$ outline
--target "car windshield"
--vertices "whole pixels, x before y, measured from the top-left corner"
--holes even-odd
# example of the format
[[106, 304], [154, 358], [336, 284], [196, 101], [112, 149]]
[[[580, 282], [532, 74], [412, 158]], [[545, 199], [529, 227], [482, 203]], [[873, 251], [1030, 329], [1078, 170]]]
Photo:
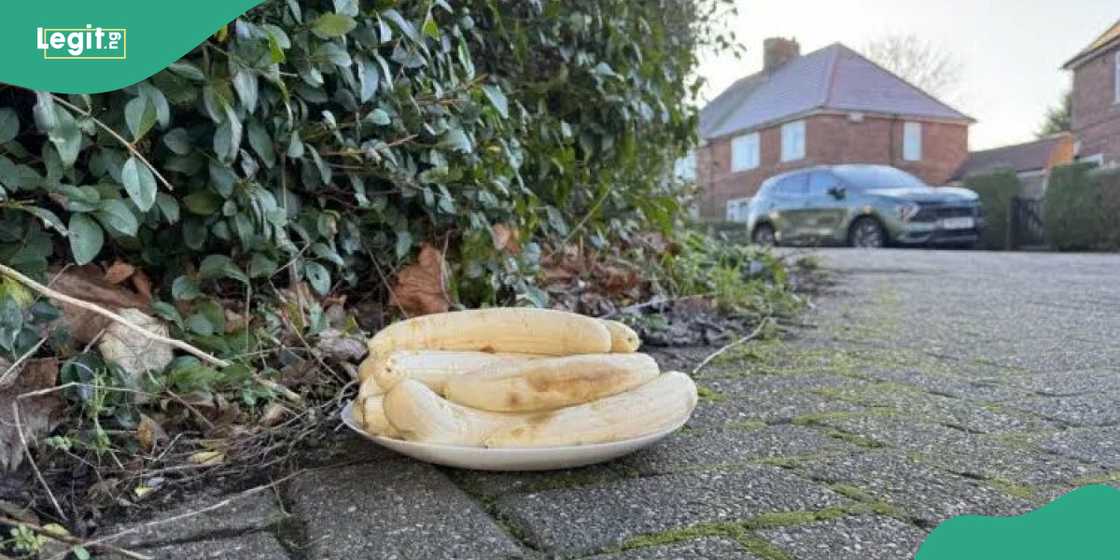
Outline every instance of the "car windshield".
[[852, 188], [860, 190], [876, 190], [902, 188], [930, 188], [916, 177], [908, 173], [891, 167], [879, 166], [855, 166], [851, 167], [839, 166], [832, 170], [839, 176]]

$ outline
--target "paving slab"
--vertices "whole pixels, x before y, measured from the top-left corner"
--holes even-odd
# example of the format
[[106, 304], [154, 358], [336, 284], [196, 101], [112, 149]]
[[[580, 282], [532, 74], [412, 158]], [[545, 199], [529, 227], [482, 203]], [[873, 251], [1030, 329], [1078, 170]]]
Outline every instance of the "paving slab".
[[494, 509], [535, 547], [547, 553], [588, 554], [621, 544], [629, 538], [703, 523], [726, 522], [751, 519], [765, 513], [818, 510], [847, 503], [846, 499], [823, 487], [776, 467], [752, 466], [740, 470], [725, 472], [713, 471], [648, 477], [588, 488], [558, 490], [502, 497], [497, 500]]
[[1073, 429], [1057, 433], [1048, 441], [1041, 445], [1042, 449], [1102, 466], [1111, 469], [1120, 469], [1120, 428], [1114, 427], [1095, 429]]
[[356, 558], [399, 559], [437, 558], [476, 559], [521, 558], [524, 554], [522, 548], [481, 507], [434, 467], [412, 461], [397, 461], [387, 464], [369, 464], [313, 471], [291, 481], [285, 491], [292, 511], [303, 523], [310, 542], [306, 544], [305, 556], [319, 560], [352, 560]]
[[791, 422], [799, 418], [841, 413], [853, 413], [865, 410], [863, 406], [844, 401], [824, 399], [820, 395], [804, 392], [780, 392], [761, 396], [750, 396], [728, 397], [716, 402], [708, 400], [702, 401], [687, 424], [688, 428], [720, 428], [732, 425], [756, 422], [771, 424]]
[[621, 480], [627, 476], [607, 464], [600, 464], [580, 468], [549, 471], [517, 472], [497, 472], [444, 468], [439, 470], [468, 493], [481, 498], [488, 499], [507, 494], [533, 492], [561, 488], [589, 486]]
[[807, 427], [788, 425], [777, 425], [748, 430], [740, 429], [689, 430], [676, 433], [655, 445], [621, 459], [617, 464], [625, 469], [642, 475], [659, 474], [702, 468], [710, 468], [758, 461], [764, 459], [787, 458], [855, 450], [851, 445], [825, 435], [822, 431]]
[[[132, 550], [160, 560], [209, 560], [226, 559], [249, 560], [284, 560], [289, 558], [287, 551], [271, 533], [257, 532], [247, 535], [225, 539], [215, 539], [187, 542], [156, 547]], [[106, 557], [112, 560], [125, 560], [127, 556], [112, 554]]]
[[[130, 523], [121, 523], [105, 528], [100, 534], [109, 535], [124, 531], [131, 532], [111, 542], [125, 548], [151, 547], [163, 544], [203, 539], [234, 536], [253, 531], [260, 531], [281, 521], [286, 517], [272, 492], [262, 491], [242, 496], [226, 496], [215, 494], [194, 498], [170, 507], [147, 512], [144, 518]], [[229, 503], [197, 515], [191, 514], [220, 504], [229, 498]], [[163, 524], [159, 521], [176, 519]]]
[[774, 528], [760, 531], [759, 535], [798, 560], [911, 560], [925, 536], [925, 532], [890, 517], [862, 515], [787, 527]]
[[1101, 392], [1114, 393], [1120, 392], [1120, 370], [1108, 369], [1096, 369], [1037, 374], [1029, 376], [1022, 376], [1010, 382], [1022, 389], [1045, 396], [1058, 397], [1067, 397]]
[[715, 537], [709, 537], [663, 545], [652, 546], [632, 549], [610, 554], [606, 554], [589, 557], [585, 560], [680, 560], [695, 559], [718, 560], [761, 560], [745, 550], [742, 545], [731, 539]]
[[883, 450], [844, 456], [826, 457], [802, 463], [797, 469], [816, 479], [830, 483], [852, 486], [873, 497], [898, 508], [906, 515], [929, 527], [953, 516], [967, 514], [1008, 515], [1021, 513], [1030, 509], [1030, 503], [1004, 494], [977, 481], [961, 477], [912, 460], [902, 453]]
[[[1029, 393], [1022, 388], [1016, 387], [1001, 377], [962, 374], [958, 375], [947, 375], [911, 369], [889, 369], [876, 371], [872, 370], [865, 373], [869, 376], [884, 381], [891, 381], [916, 387], [928, 392], [971, 401], [989, 402], [1001, 402], [1024, 397]], [[950, 369], [954, 368], [954, 363], [946, 361], [946, 367]]]
[[1010, 403], [1009, 406], [1035, 413], [1044, 417], [1058, 421], [1071, 426], [1108, 426], [1120, 424], [1120, 392], [1106, 392], [1067, 397], [1038, 397]]

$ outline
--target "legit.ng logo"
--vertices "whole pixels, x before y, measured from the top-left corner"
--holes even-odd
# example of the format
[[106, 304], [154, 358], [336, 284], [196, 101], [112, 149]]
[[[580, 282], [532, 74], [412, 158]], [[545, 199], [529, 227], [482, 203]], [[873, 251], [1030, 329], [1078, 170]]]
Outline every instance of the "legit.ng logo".
[[88, 24], [83, 28], [37, 28], [37, 49], [41, 51], [45, 60], [125, 60], [127, 56], [127, 30], [123, 28], [108, 28], [96, 27]]

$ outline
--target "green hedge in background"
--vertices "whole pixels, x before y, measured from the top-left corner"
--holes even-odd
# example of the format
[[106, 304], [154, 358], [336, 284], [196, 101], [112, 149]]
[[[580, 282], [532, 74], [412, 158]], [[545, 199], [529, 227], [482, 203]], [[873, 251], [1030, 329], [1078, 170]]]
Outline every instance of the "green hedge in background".
[[965, 179], [964, 186], [976, 192], [979, 196], [985, 219], [985, 227], [978, 248], [996, 250], [1007, 249], [1010, 223], [1010, 216], [1012, 201], [1020, 192], [1021, 182], [1013, 170], [1004, 170], [985, 175], [972, 176]]
[[1055, 168], [1052, 172], [1046, 192], [1044, 218], [1047, 234], [1053, 246], [1060, 250], [1112, 250], [1120, 248], [1120, 170], [1097, 170], [1093, 164], [1082, 163]]
[[[578, 239], [601, 248], [652, 228], [669, 233], [678, 222], [681, 194], [666, 178], [672, 165], [695, 142], [698, 53], [705, 46], [727, 46], [728, 40], [716, 30], [731, 0], [631, 0], [446, 1], [270, 0], [229, 24], [168, 69], [126, 89], [95, 95], [59, 96], [0, 86], [0, 260], [41, 277], [47, 265], [125, 259], [151, 274], [163, 296], [196, 303], [218, 283], [231, 286], [270, 279], [304, 281], [321, 294], [346, 286], [380, 294], [382, 275], [411, 260], [423, 240], [448, 250], [453, 296], [468, 305], [522, 301], [544, 304], [545, 294], [534, 285], [542, 250]], [[521, 250], [513, 255], [494, 230], [515, 231]]]

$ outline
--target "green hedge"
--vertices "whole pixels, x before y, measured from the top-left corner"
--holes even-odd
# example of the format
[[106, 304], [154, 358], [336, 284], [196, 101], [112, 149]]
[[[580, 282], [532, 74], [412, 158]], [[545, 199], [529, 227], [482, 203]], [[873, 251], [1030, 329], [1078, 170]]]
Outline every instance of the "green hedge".
[[[383, 297], [381, 277], [414, 259], [423, 241], [447, 249], [454, 297], [466, 305], [547, 299], [535, 285], [541, 255], [549, 246], [581, 240], [603, 248], [649, 228], [671, 232], [680, 216], [680, 191], [663, 179], [695, 140], [698, 50], [729, 43], [714, 27], [728, 0], [655, 1], [600, 0], [377, 2], [350, 0], [270, 0], [236, 19], [162, 72], [125, 89], [94, 95], [59, 95], [0, 87], [0, 260], [43, 278], [47, 265], [123, 259], [143, 268], [154, 279], [161, 298], [190, 301], [221, 286], [286, 280], [305, 281], [320, 294], [348, 286]], [[511, 255], [495, 231], [514, 231], [523, 250]]]
[[1114, 250], [1120, 248], [1120, 170], [1096, 170], [1092, 164], [1076, 164], [1057, 168], [1052, 171], [1046, 193], [1044, 217], [1047, 234], [1053, 246], [1060, 250]]
[[978, 247], [994, 250], [1002, 250], [1007, 248], [1012, 200], [1020, 192], [1021, 184], [1016, 174], [1010, 170], [965, 178], [964, 186], [978, 193], [984, 214], [986, 224]]

